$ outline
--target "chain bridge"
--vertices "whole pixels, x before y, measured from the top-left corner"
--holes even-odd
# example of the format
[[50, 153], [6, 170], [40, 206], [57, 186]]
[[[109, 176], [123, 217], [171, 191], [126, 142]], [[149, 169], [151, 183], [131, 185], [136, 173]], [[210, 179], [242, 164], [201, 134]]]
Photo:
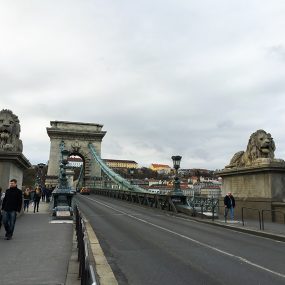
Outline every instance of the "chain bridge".
[[51, 127], [46, 129], [51, 142], [50, 151], [50, 156], [46, 181], [47, 187], [54, 187], [58, 184], [59, 176], [59, 171], [62, 158], [61, 153], [63, 149], [67, 151], [69, 156], [74, 155], [81, 157], [83, 162], [76, 185], [76, 190], [85, 187], [91, 188], [94, 193], [120, 199], [139, 204], [166, 210], [177, 212], [182, 212], [193, 215], [209, 211], [214, 219], [218, 205], [218, 200], [198, 197], [186, 197], [182, 193], [173, 192], [165, 194], [157, 194], [151, 193], [146, 189], [132, 183], [111, 169], [106, 164], [101, 158], [101, 144], [106, 132], [102, 130], [103, 125], [86, 123], [59, 121], [51, 121]]
[[[253, 279], [261, 284], [283, 284], [285, 276], [284, 267], [281, 266], [285, 248], [267, 239], [257, 239], [251, 236], [225, 230], [233, 227], [224, 225], [219, 221], [205, 221], [197, 222], [200, 217], [205, 217], [207, 213], [214, 219], [219, 208], [218, 199], [197, 197], [188, 197], [175, 189], [180, 183], [176, 174], [173, 191], [166, 194], [153, 193], [128, 181], [108, 167], [101, 157], [101, 144], [106, 132], [102, 130], [103, 125], [72, 122], [53, 121], [47, 131], [51, 141], [50, 157], [46, 182], [48, 186], [56, 186], [62, 177], [60, 170], [67, 161], [63, 154], [80, 156], [83, 162], [77, 182], [78, 189], [85, 186], [93, 190], [90, 196], [75, 195], [73, 199], [88, 221], [93, 230], [97, 233], [105, 255], [112, 261], [112, 266], [119, 284], [149, 284], [153, 285], [162, 284], [219, 284], [228, 282], [233, 266], [237, 272], [233, 284], [251, 284]], [[248, 253], [249, 248], [257, 242], [258, 245]], [[181, 212], [189, 215], [171, 214]], [[158, 212], [155, 208], [162, 210]], [[264, 247], [264, 251], [259, 250]]]

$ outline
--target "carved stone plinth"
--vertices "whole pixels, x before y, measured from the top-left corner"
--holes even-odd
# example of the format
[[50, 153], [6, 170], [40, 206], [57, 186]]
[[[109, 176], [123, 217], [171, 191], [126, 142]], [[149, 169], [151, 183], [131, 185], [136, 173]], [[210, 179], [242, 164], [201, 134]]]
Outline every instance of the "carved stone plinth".
[[9, 181], [12, 179], [16, 179], [18, 183], [17, 184], [19, 189], [21, 189], [22, 185], [23, 177], [23, 171], [31, 166], [30, 162], [27, 159], [21, 152], [12, 152], [0, 151], [0, 185], [4, 191], [5, 190], [10, 187], [9, 186]]
[[[285, 166], [282, 160], [270, 160], [262, 159], [259, 164], [257, 163], [253, 166], [237, 168], [226, 168], [221, 171], [217, 172], [217, 175], [221, 176], [223, 180], [222, 191], [223, 196], [228, 192], [232, 192], [232, 193], [236, 200], [235, 216], [240, 218], [242, 207], [252, 208], [262, 210], [273, 210], [273, 204], [276, 202], [285, 202]], [[249, 218], [258, 218], [258, 211], [246, 209], [246, 216]], [[221, 198], [220, 205], [223, 205], [223, 198]]]

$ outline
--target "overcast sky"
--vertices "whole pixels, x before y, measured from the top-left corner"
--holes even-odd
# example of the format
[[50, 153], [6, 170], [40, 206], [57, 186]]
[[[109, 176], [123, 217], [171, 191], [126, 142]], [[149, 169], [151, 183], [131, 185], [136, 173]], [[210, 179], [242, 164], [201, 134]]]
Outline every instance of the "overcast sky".
[[285, 159], [285, 0], [243, 0], [150, 0], [139, 1], [129, 0], [18, 0], [2, 1], [0, 7], [0, 109], [10, 109], [19, 117], [22, 129], [21, 136], [24, 147], [24, 155], [34, 164], [48, 161], [50, 143], [46, 130], [52, 120], [72, 121], [103, 124], [107, 133], [102, 143], [102, 158], [135, 160], [141, 165], [147, 166], [151, 163], [166, 163], [172, 166], [171, 155], [182, 155], [181, 168], [197, 168], [220, 169], [228, 163], [234, 153], [245, 149], [250, 135], [258, 129], [263, 129], [272, 134], [276, 144], [275, 157]]

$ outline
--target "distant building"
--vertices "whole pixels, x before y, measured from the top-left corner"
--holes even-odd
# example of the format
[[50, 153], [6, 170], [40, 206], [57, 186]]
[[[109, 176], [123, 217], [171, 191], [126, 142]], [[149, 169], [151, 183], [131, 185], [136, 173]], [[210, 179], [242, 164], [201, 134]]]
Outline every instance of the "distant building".
[[170, 174], [171, 170], [171, 167], [169, 165], [161, 164], [156, 164], [154, 163], [150, 165], [150, 169], [159, 173], [160, 174]]
[[138, 163], [134, 161], [130, 160], [123, 160], [107, 159], [103, 159], [103, 160], [108, 167], [113, 168], [138, 168]]
[[68, 158], [68, 166], [75, 167], [81, 167], [83, 163], [83, 160], [79, 157], [74, 157], [72, 156]]
[[203, 182], [194, 185], [190, 185], [191, 189], [193, 189], [196, 195], [198, 196], [202, 196], [210, 198], [213, 197], [213, 198], [217, 198], [221, 196], [221, 184], [218, 184], [216, 181], [215, 183], [211, 182]]
[[206, 184], [201, 187], [200, 192], [201, 196], [211, 197], [215, 198], [219, 198], [221, 195], [221, 187], [218, 185], [210, 184]]

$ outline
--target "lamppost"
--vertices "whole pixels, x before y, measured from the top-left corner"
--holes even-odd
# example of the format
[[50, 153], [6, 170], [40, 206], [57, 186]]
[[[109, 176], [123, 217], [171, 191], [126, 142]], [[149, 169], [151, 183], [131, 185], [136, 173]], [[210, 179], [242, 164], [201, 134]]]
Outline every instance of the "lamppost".
[[65, 149], [62, 146], [61, 152], [62, 158], [60, 166], [59, 181], [58, 189], [57, 187], [53, 193], [53, 199], [54, 203], [53, 212], [53, 216], [57, 217], [58, 218], [68, 217], [72, 217], [73, 213], [72, 205], [72, 201], [73, 193], [70, 192], [71, 189], [68, 184], [68, 178], [67, 180], [66, 170], [68, 162], [69, 151]]
[[183, 192], [181, 191], [179, 178], [178, 175], [178, 169], [180, 168], [180, 164], [181, 160], [182, 157], [178, 155], [174, 156], [172, 156], [173, 164], [173, 166], [175, 170], [175, 176], [173, 185], [174, 187], [174, 192], [173, 190], [174, 195], [183, 195]]
[[133, 178], [134, 172], [134, 168], [130, 168], [129, 170], [130, 176], [131, 174], [131, 179], [130, 183], [133, 184]]
[[42, 179], [43, 181], [43, 169], [45, 165], [44, 163], [40, 163], [36, 166], [38, 166], [36, 180], [36, 186], [42, 186], [43, 182]]
[[66, 166], [68, 163], [68, 161], [69, 151], [65, 149], [64, 148], [61, 152], [62, 156], [62, 160], [60, 166], [59, 186], [59, 189], [67, 189], [68, 187], [68, 181], [66, 175]]

